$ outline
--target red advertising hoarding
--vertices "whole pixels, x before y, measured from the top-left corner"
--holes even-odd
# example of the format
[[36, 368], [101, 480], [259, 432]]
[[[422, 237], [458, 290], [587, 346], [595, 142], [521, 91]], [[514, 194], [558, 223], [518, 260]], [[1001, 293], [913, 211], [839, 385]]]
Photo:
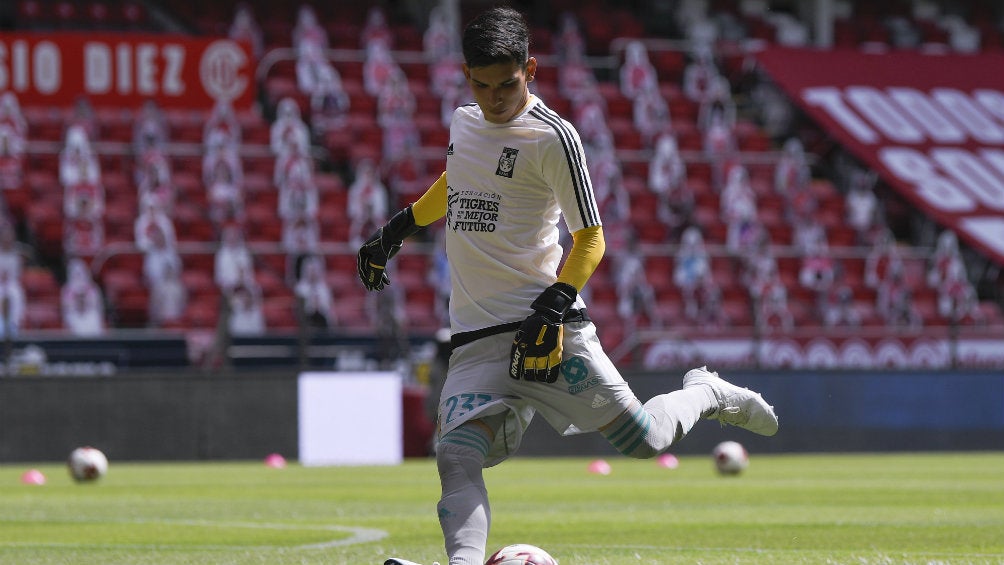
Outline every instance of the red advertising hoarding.
[[2, 33], [0, 37], [0, 91], [10, 90], [17, 94], [22, 104], [28, 106], [69, 106], [79, 95], [86, 95], [95, 106], [138, 107], [145, 99], [155, 99], [163, 108], [210, 108], [217, 100], [229, 100], [237, 109], [250, 107], [255, 97], [255, 61], [249, 46], [226, 38], [207, 38], [164, 34], [102, 33]]
[[805, 111], [851, 151], [912, 202], [939, 223], [956, 231], [960, 237], [998, 262], [1004, 263], [1004, 54], [926, 54], [915, 52], [868, 53], [856, 51], [769, 48], [756, 57], [764, 70]]

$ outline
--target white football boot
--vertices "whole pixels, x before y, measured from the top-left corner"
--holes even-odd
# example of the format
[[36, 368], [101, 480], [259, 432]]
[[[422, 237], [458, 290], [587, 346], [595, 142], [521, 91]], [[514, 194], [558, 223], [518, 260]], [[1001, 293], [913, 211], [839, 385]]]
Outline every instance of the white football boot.
[[[384, 565], [420, 565], [420, 564], [410, 561], [402, 559], [396, 558], [390, 558], [384, 562]], [[440, 565], [434, 562], [433, 565]]]
[[764, 436], [772, 436], [778, 432], [778, 419], [772, 406], [765, 401], [760, 394], [732, 384], [719, 377], [717, 373], [708, 371], [706, 366], [690, 370], [683, 378], [683, 388], [704, 385], [709, 386], [720, 404], [716, 410], [705, 416], [709, 419], [717, 419], [720, 423], [734, 425]]

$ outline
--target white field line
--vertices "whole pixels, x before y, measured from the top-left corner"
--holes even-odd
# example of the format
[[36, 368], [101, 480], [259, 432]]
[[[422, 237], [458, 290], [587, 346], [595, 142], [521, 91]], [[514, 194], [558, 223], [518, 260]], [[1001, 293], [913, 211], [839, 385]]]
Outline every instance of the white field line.
[[262, 529], [300, 531], [319, 531], [349, 533], [348, 537], [335, 539], [328, 541], [295, 546], [267, 545], [250, 545], [246, 546], [224, 545], [177, 545], [158, 543], [154, 544], [74, 543], [48, 542], [0, 542], [0, 547], [77, 547], [100, 548], [159, 548], [182, 547], [189, 549], [320, 549], [376, 542], [390, 535], [386, 531], [378, 529], [335, 525], [304, 525], [273, 523], [241, 522], [218, 522], [203, 520], [157, 520], [147, 519], [125, 520], [94, 520], [79, 519], [75, 520], [60, 520], [60, 522], [136, 524], [158, 524], [172, 526]]
[[[994, 563], [1004, 564], [1004, 555], [997, 553], [965, 553], [930, 551], [906, 551], [876, 552], [870, 557], [851, 557], [857, 565], [908, 565], [914, 561], [903, 561], [904, 558], [919, 559], [918, 564], [927, 565], [937, 565], [948, 563], [937, 559], [950, 559], [953, 564], [955, 559], [972, 559], [981, 560], [990, 559]], [[757, 554], [814, 554], [825, 553], [825, 550], [796, 548], [710, 547], [660, 545], [577, 544], [570, 549], [595, 549], [599, 550], [612, 549], [686, 553], [691, 552], [727, 552]], [[860, 551], [852, 549], [845, 552], [851, 554], [858, 553], [866, 554], [867, 550]], [[834, 551], [834, 553], [846, 553], [843, 551]]]

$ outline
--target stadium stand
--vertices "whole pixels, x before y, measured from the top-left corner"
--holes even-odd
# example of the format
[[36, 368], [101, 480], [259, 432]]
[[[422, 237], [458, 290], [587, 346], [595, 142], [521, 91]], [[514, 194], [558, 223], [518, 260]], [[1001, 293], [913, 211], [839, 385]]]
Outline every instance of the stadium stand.
[[[670, 326], [684, 315], [681, 293], [673, 281], [674, 253], [681, 241], [657, 218], [655, 196], [647, 188], [650, 147], [632, 124], [632, 105], [618, 87], [617, 76], [627, 38], [645, 40], [687, 169], [686, 183], [695, 200], [690, 224], [699, 227], [712, 258], [711, 272], [719, 288], [726, 327], [698, 324], [687, 332], [754, 332], [755, 299], [741, 281], [741, 262], [726, 250], [728, 227], [720, 217], [720, 195], [715, 164], [704, 156], [699, 103], [684, 95], [684, 71], [693, 57], [686, 39], [703, 33], [700, 23], [682, 17], [668, 24], [650, 20], [657, 3], [636, 3], [633, 10], [612, 1], [552, 2], [548, 10], [533, 9], [536, 54], [549, 59], [533, 88], [553, 107], [570, 116], [574, 102], [561, 95], [552, 72], [559, 14], [569, 10], [579, 21], [623, 174], [622, 187], [630, 194], [630, 221], [638, 237], [660, 315]], [[365, 311], [364, 292], [355, 280], [354, 250], [348, 245], [347, 190], [360, 159], [382, 159], [384, 136], [378, 121], [378, 100], [364, 89], [364, 53], [358, 41], [367, 17], [367, 3], [327, 2], [313, 6], [329, 40], [326, 56], [338, 73], [351, 104], [345, 127], [312, 137], [321, 237], [338, 324], [336, 331], [361, 334], [375, 331]], [[714, 45], [715, 60], [738, 110], [733, 132], [739, 151], [734, 157], [747, 168], [759, 221], [770, 243], [798, 331], [827, 331], [817, 309], [817, 296], [798, 283], [802, 257], [795, 247], [785, 198], [774, 190], [775, 167], [785, 138], [765, 126], [754, 95], [757, 78], [750, 72], [744, 42], [797, 43], [799, 34], [779, 13], [756, 9], [767, 2], [708, 1], [710, 21], [720, 35]], [[269, 129], [280, 99], [295, 99], [306, 121], [311, 113], [309, 94], [298, 88], [293, 37], [297, 6], [257, 0], [245, 3], [261, 28], [265, 51], [258, 68], [259, 96], [255, 110], [239, 111], [247, 238], [255, 257], [255, 278], [261, 290], [268, 331], [293, 332], [297, 328], [296, 303], [288, 277], [273, 176], [276, 158], [269, 150]], [[130, 148], [137, 109], [99, 108], [97, 147], [107, 203], [104, 220], [105, 251], [87, 258], [107, 300], [109, 322], [116, 328], [146, 328], [146, 292], [142, 283], [142, 256], [133, 246], [132, 222], [139, 208]], [[24, 239], [36, 251], [36, 260], [23, 271], [22, 279], [29, 296], [25, 330], [59, 330], [59, 282], [65, 262], [62, 197], [56, 177], [57, 151], [72, 109], [24, 105], [29, 143], [25, 183], [30, 193], [22, 219]], [[219, 233], [208, 214], [200, 160], [206, 112], [172, 109], [165, 112], [170, 131], [168, 151], [178, 198], [172, 214], [189, 302], [181, 319], [164, 326], [166, 332], [215, 329], [223, 298], [213, 282], [211, 265]], [[933, 14], [914, 9], [924, 2], [838, 2], [833, 45], [855, 48], [965, 49], [977, 34], [979, 50], [1004, 49], [999, 10], [990, 0], [966, 2], [967, 12]], [[18, 0], [15, 30], [187, 30], [209, 36], [227, 35], [238, 3], [230, 0], [172, 4], [109, 0], [77, 3], [45, 0]], [[887, 328], [876, 310], [876, 291], [864, 283], [867, 248], [846, 221], [845, 190], [830, 161], [824, 132], [804, 120], [793, 119], [789, 133], [803, 138], [814, 172], [805, 190], [814, 202], [813, 220], [823, 227], [833, 257], [865, 328]], [[430, 65], [423, 52], [421, 16], [394, 4], [387, 12], [393, 55], [416, 99], [424, 172], [419, 186], [427, 186], [441, 169], [448, 132], [439, 119], [439, 99], [429, 90]], [[942, 328], [954, 323], [938, 311], [936, 290], [924, 284], [928, 247], [901, 227], [903, 215], [916, 214], [880, 182], [875, 188], [903, 253], [915, 304], [927, 328]], [[406, 294], [408, 330], [415, 334], [431, 336], [440, 325], [435, 312], [436, 291], [428, 283], [431, 241], [420, 238], [399, 255], [398, 275]], [[591, 310], [605, 343], [632, 360], [624, 322], [617, 317], [617, 299], [608, 265], [603, 264], [591, 280]], [[998, 281], [989, 276], [973, 281], [980, 296], [978, 320], [960, 323], [996, 327], [1003, 325]], [[402, 205], [418, 194], [392, 192], [391, 207]]]

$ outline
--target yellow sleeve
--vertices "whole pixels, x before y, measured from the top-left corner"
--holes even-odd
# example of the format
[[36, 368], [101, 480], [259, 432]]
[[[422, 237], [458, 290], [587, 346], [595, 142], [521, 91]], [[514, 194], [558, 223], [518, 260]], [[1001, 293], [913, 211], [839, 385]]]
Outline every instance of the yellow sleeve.
[[601, 226], [591, 226], [572, 233], [573, 243], [565, 262], [558, 275], [557, 282], [569, 284], [581, 291], [584, 286], [595, 270], [603, 256], [605, 251], [605, 242]]
[[446, 215], [447, 205], [447, 189], [446, 172], [444, 171], [441, 175], [432, 185], [416, 202], [412, 204], [412, 211], [415, 221], [418, 226], [427, 226]]

